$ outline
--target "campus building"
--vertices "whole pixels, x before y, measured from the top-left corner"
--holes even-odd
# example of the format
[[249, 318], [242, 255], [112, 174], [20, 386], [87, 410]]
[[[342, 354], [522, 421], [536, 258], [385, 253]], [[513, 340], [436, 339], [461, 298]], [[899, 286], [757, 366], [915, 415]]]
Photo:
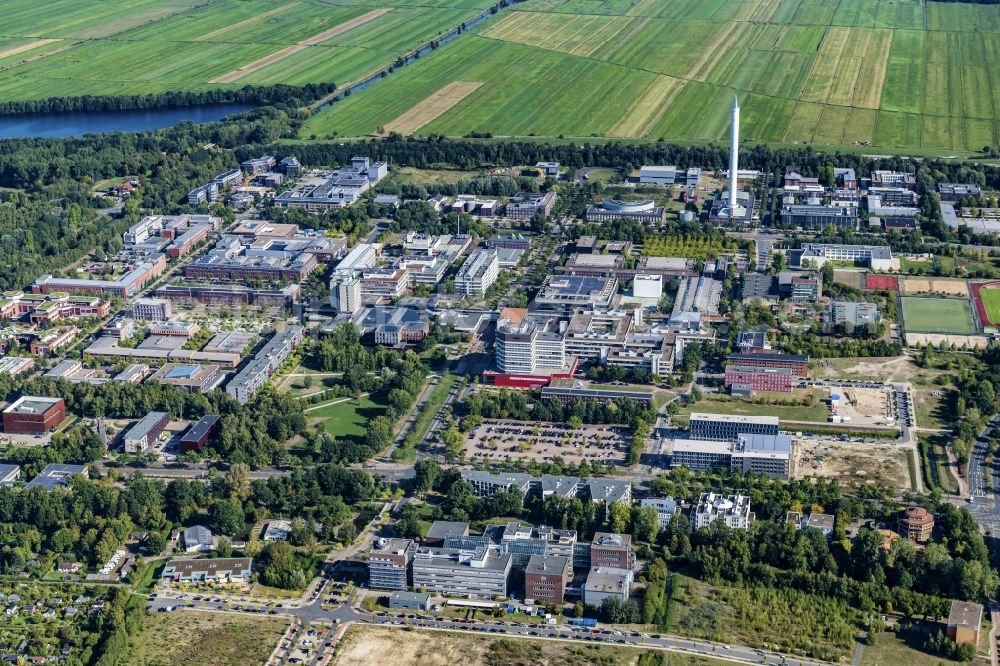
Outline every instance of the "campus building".
[[290, 325], [276, 333], [253, 358], [226, 386], [226, 391], [242, 404], [246, 404], [254, 394], [278, 368], [291, 353], [305, 338], [305, 329], [300, 325]]
[[510, 199], [505, 210], [506, 217], [524, 220], [533, 218], [537, 215], [544, 217], [549, 216], [555, 204], [557, 196], [554, 190], [547, 193], [519, 193]]
[[65, 278], [58, 278], [47, 274], [36, 279], [32, 286], [32, 292], [39, 293], [66, 292], [76, 294], [106, 294], [123, 298], [127, 298], [143, 288], [146, 284], [162, 273], [166, 266], [166, 256], [162, 254], [131, 266], [126, 274], [114, 280], [108, 280]]
[[798, 355], [767, 353], [745, 353], [739, 352], [731, 354], [727, 357], [727, 362], [733, 365], [750, 366], [765, 368], [786, 368], [791, 369], [794, 377], [808, 377], [809, 371], [809, 356]]
[[572, 574], [572, 559], [564, 556], [556, 556], [532, 555], [529, 560], [525, 569], [525, 603], [550, 603], [560, 606], [564, 603], [565, 591]]
[[169, 422], [169, 415], [165, 412], [150, 412], [142, 419], [126, 432], [123, 439], [125, 453], [145, 453], [157, 440]]
[[635, 570], [635, 554], [633, 549], [630, 535], [601, 532], [596, 532], [591, 543], [590, 554], [590, 562], [592, 567], [611, 567], [628, 570]]
[[374, 589], [408, 590], [408, 571], [413, 558], [414, 542], [409, 539], [385, 539], [381, 538], [376, 540], [368, 556], [369, 576], [369, 585]]
[[343, 167], [330, 173], [326, 180], [321, 185], [308, 185], [297, 190], [288, 190], [275, 197], [274, 204], [279, 207], [301, 208], [311, 212], [320, 212], [328, 209], [345, 207], [355, 203], [362, 195], [386, 176], [388, 169], [386, 162], [372, 162], [366, 157], [353, 157], [349, 167]]
[[494, 248], [481, 248], [472, 253], [458, 271], [455, 280], [456, 289], [460, 295], [482, 297], [489, 288], [498, 279], [500, 270], [498, 250]]
[[16, 400], [2, 412], [5, 433], [42, 433], [50, 431], [59, 426], [66, 418], [65, 401], [61, 398], [33, 396], [22, 396]]
[[586, 605], [600, 607], [606, 598], [615, 598], [623, 602], [629, 599], [631, 587], [634, 579], [632, 570], [612, 567], [594, 566], [589, 571], [583, 590], [583, 600]]
[[434, 593], [483, 598], [503, 598], [507, 596], [508, 582], [512, 567], [512, 555], [501, 554], [498, 547], [490, 546], [471, 550], [419, 547], [415, 549], [412, 565], [413, 586]]
[[746, 387], [754, 391], [766, 391], [791, 392], [797, 378], [794, 377], [792, 369], [743, 365], [725, 365], [725, 386], [730, 389], [734, 386]]
[[887, 246], [850, 245], [805, 243], [800, 250], [789, 250], [789, 265], [795, 268], [820, 268], [829, 261], [847, 261], [867, 265], [874, 270], [885, 271], [892, 270], [893, 260], [891, 249]]
[[672, 518], [676, 515], [678, 507], [677, 501], [672, 497], [656, 497], [644, 498], [640, 500], [640, 507], [651, 507], [655, 509], [657, 513], [659, 527], [661, 530], [666, 528]]
[[605, 198], [601, 204], [591, 204], [584, 215], [588, 222], [602, 222], [611, 221], [621, 218], [625, 218], [648, 223], [658, 223], [662, 221], [665, 209], [661, 206], [657, 206], [653, 200], [631, 201], [623, 201], [610, 198]]
[[770, 416], [729, 415], [700, 413], [692, 413], [689, 418], [690, 438], [697, 440], [737, 440], [740, 435], [778, 435], [779, 421], [778, 417]]
[[161, 574], [161, 578], [180, 583], [215, 583], [246, 582], [250, 580], [252, 571], [252, 558], [174, 558], [167, 562]]

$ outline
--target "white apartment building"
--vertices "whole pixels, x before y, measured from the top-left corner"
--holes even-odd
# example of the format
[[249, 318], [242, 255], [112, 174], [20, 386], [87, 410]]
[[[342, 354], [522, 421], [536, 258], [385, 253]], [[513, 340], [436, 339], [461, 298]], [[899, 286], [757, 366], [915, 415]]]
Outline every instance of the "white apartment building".
[[714, 522], [722, 520], [729, 528], [746, 530], [754, 519], [754, 514], [750, 512], [749, 496], [737, 495], [724, 495], [713, 493], [702, 493], [697, 505], [691, 514], [691, 521], [694, 529], [707, 528]]

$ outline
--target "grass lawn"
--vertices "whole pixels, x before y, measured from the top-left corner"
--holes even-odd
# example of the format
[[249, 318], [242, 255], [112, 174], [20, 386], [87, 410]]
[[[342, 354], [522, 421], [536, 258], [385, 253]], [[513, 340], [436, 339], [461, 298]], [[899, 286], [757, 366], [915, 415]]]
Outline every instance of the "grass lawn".
[[[761, 393], [751, 398], [734, 398], [727, 396], [710, 394], [705, 396], [693, 405], [685, 405], [673, 419], [686, 422], [691, 412], [698, 412], [718, 414], [776, 416], [783, 420], [826, 423], [829, 409], [822, 399], [826, 397], [826, 393], [819, 389], [797, 390], [790, 395], [785, 393]], [[812, 402], [806, 405], [784, 404], [767, 404], [768, 400], [783, 401], [790, 401], [792, 396], [799, 397], [812, 396]]]
[[976, 330], [972, 318], [971, 307], [968, 299], [943, 298], [902, 297], [903, 306], [904, 326], [908, 332], [921, 332], [963, 334], [974, 334]]
[[344, 400], [340, 399], [316, 409], [306, 412], [307, 418], [324, 419], [324, 430], [337, 437], [352, 438], [362, 437], [366, 432], [368, 421], [377, 416], [384, 414], [385, 410], [384, 406], [373, 401], [368, 397]]
[[948, 416], [944, 409], [948, 397], [943, 389], [934, 390], [922, 389], [915, 389], [912, 393], [915, 401], [916, 421], [917, 427], [926, 428], [942, 429], [947, 427], [947, 420]]
[[419, 185], [451, 184], [471, 179], [477, 176], [480, 172], [455, 169], [420, 169], [412, 167], [400, 167], [394, 171], [401, 182]]
[[290, 622], [286, 619], [193, 611], [186, 610], [174, 613], [154, 614], [146, 617], [144, 631], [133, 639], [126, 663], [136, 666], [199, 666], [206, 664], [217, 666], [242, 666], [246, 664], [264, 664]]
[[930, 270], [933, 266], [932, 261], [928, 259], [922, 260], [916, 260], [900, 257], [900, 272], [908, 274], [921, 274]]
[[[909, 666], [938, 666], [965, 663], [948, 660], [940, 656], [926, 652], [921, 648], [927, 634], [918, 630], [902, 630], [898, 633], [890, 632], [880, 632], [877, 636], [875, 645], [864, 645], [861, 666], [895, 666], [902, 664]], [[988, 630], [984, 628], [981, 633], [981, 643], [988, 641]], [[989, 663], [988, 659], [971, 662], [974, 663]]]

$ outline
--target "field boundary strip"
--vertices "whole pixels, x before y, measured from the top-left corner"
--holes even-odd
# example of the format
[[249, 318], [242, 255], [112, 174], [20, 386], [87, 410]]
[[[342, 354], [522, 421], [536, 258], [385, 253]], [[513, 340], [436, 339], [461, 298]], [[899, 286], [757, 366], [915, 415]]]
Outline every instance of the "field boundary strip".
[[45, 39], [40, 39], [29, 42], [0, 51], [0, 59], [12, 56], [50, 44], [62, 41], [62, 38], [47, 38]]
[[211, 80], [210, 83], [232, 83], [254, 72], [280, 61], [309, 47], [318, 44], [371, 21], [391, 11], [393, 8], [379, 8], [340, 24], [311, 37], [247, 64], [242, 67]]
[[453, 81], [421, 101], [385, 126], [386, 132], [398, 132], [402, 134], [411, 134], [439, 117], [483, 85], [482, 81]]
[[272, 9], [232, 24], [227, 25], [195, 38], [193, 41], [200, 42], [207, 41], [222, 34], [238, 29], [243, 28], [260, 20], [271, 16], [278, 13], [286, 11], [299, 5], [297, 2]]

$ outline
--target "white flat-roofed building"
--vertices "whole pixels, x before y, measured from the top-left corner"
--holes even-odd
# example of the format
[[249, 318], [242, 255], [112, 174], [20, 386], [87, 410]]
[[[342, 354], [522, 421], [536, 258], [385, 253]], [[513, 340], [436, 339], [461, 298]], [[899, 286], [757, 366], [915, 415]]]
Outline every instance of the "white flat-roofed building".
[[614, 277], [577, 276], [573, 275], [550, 275], [545, 280], [543, 287], [536, 296], [535, 301], [536, 306], [548, 306], [552, 308], [586, 308], [605, 307], [609, 306], [617, 290], [618, 280]]
[[677, 512], [678, 504], [674, 497], [656, 497], [644, 498], [640, 500], [640, 507], [651, 507], [656, 510], [660, 529], [666, 528], [670, 521]]
[[460, 268], [455, 279], [456, 288], [459, 294], [465, 296], [482, 296], [497, 279], [500, 271], [498, 253], [496, 249], [480, 248], [473, 253]]
[[694, 529], [707, 528], [714, 522], [722, 520], [729, 528], [747, 530], [754, 517], [750, 510], [749, 496], [739, 495], [724, 495], [713, 493], [703, 493], [691, 514], [691, 519]]
[[583, 600], [586, 605], [600, 607], [605, 598], [616, 598], [623, 602], [629, 599], [633, 577], [633, 571], [613, 567], [595, 566], [590, 569], [583, 590]]
[[674, 184], [677, 180], [677, 170], [676, 166], [660, 166], [650, 165], [640, 167], [640, 184], [667, 185]]
[[502, 554], [498, 547], [482, 547], [472, 550], [420, 547], [414, 551], [412, 566], [413, 586], [432, 593], [458, 595], [479, 598], [503, 598], [507, 596], [508, 582], [512, 567], [512, 555]]
[[380, 244], [368, 243], [360, 243], [354, 248], [338, 263], [334, 269], [334, 275], [359, 273], [374, 266], [379, 254], [380, 248]]
[[661, 275], [636, 275], [633, 279], [633, 296], [636, 298], [646, 298], [659, 300], [662, 296], [663, 278]]
[[565, 348], [563, 334], [533, 320], [526, 319], [516, 322], [506, 319], [498, 321], [495, 343], [496, 366], [500, 372], [526, 374], [530, 374], [543, 369], [563, 369], [566, 365]]
[[808, 243], [803, 245], [801, 250], [789, 252], [792, 259], [790, 263], [793, 267], [807, 267], [820, 268], [828, 261], [849, 261], [866, 264], [874, 270], [891, 270], [893, 262], [891, 249], [887, 246], [880, 246]]

